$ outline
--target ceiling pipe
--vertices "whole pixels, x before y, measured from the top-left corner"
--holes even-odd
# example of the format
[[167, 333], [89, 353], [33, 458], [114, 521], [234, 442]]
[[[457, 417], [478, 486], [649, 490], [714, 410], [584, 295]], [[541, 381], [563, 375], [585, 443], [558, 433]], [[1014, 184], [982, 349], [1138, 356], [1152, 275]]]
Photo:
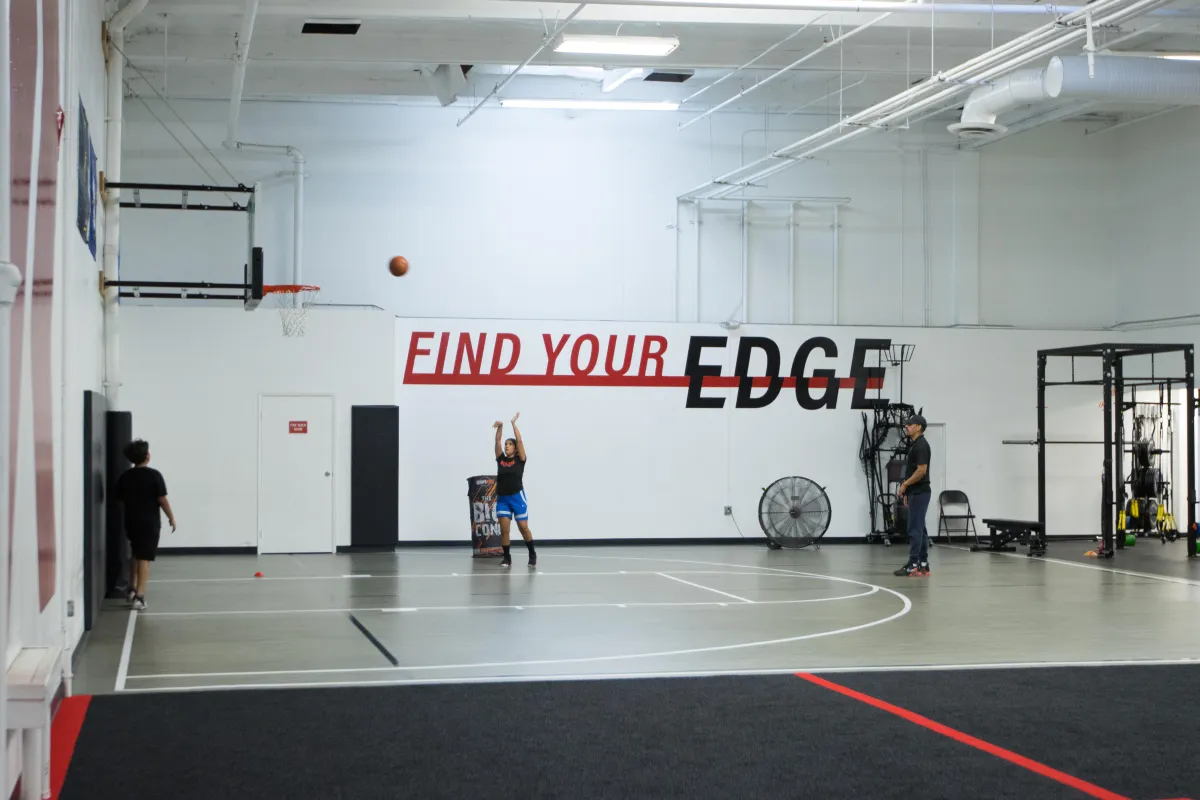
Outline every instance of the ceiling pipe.
[[527, 66], [548, 47], [552, 45], [567, 26], [574, 19], [586, 8], [587, 2], [578, 5], [552, 32], [547, 35], [540, 46], [523, 62], [502, 81], [496, 84], [493, 89], [468, 112], [465, 116], [458, 120], [455, 126], [460, 127], [484, 106], [492, 97], [497, 95], [504, 88]]
[[[110, 46], [107, 61], [107, 81], [106, 148], [104, 176], [106, 184], [120, 182], [123, 132], [124, 66], [124, 29], [148, 5], [148, 0], [132, 0], [115, 13], [106, 27]], [[104, 387], [109, 410], [120, 410], [119, 307], [118, 289], [112, 288], [105, 291], [105, 366]], [[117, 280], [120, 242], [120, 189], [105, 189], [103, 197], [105, 206], [104, 218], [103, 277], [106, 282]]]
[[[876, 12], [907, 13], [1006, 15], [1029, 15], [1058, 16], [1085, 11], [1089, 7], [1080, 5], [976, 3], [906, 2], [901, 0], [765, 0], [632, 0], [588, 0], [592, 6], [636, 6], [646, 8], [674, 8], [783, 11], [788, 12], [819, 12], [868, 13]], [[1200, 9], [1159, 9], [1148, 16], [1188, 19], [1200, 19]], [[508, 0], [514, 2], [527, 2], [527, 0]], [[554, 2], [568, 2], [568, 0], [550, 0]]]
[[[790, 64], [728, 99], [710, 108], [705, 112], [677, 126], [682, 130], [694, 124], [747, 95], [829, 49], [840, 45], [847, 40], [881, 22], [889, 17], [889, 12], [877, 16], [841, 35], [827, 41]], [[905, 4], [915, 4], [918, 0], [906, 0]]]
[[1141, 320], [1136, 320], [1119, 322], [1110, 326], [1105, 330], [1121, 330], [1127, 328], [1154, 327], [1181, 327], [1194, 325], [1200, 322], [1200, 314], [1179, 315]]
[[992, 85], [976, 89], [967, 100], [960, 121], [949, 126], [950, 131], [963, 138], [1004, 134], [1008, 129], [996, 121], [999, 115], [1033, 103], [1062, 99], [1098, 101], [1117, 101], [1166, 105], [1200, 105], [1200, 63], [1153, 58], [1109, 57], [1068, 56], [1052, 58], [1046, 68], [1020, 70], [1004, 77]]
[[1087, 10], [1058, 19], [952, 68], [929, 78], [917, 85], [865, 110], [849, 116], [820, 131], [782, 148], [745, 166], [716, 177], [682, 195], [683, 199], [726, 195], [792, 167], [817, 153], [875, 130], [886, 130], [892, 124], [926, 111], [953, 103], [959, 94], [972, 86], [981, 84], [1070, 45], [1088, 33], [1083, 24], [1090, 18], [1093, 25], [1115, 25], [1166, 4], [1169, 0], [1096, 0]]
[[245, 78], [249, 57], [250, 45], [260, 0], [247, 0], [239, 33], [237, 37], [234, 58], [234, 68], [227, 133], [224, 143], [225, 148], [233, 148], [236, 143], [236, 131], [244, 88]]

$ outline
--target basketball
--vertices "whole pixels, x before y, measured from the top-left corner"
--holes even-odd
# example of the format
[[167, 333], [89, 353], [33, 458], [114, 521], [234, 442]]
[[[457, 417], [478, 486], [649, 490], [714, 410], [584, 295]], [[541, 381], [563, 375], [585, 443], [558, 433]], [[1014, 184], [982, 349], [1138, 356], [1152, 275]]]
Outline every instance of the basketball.
[[389, 266], [390, 271], [395, 277], [403, 276], [408, 270], [409, 264], [406, 258], [402, 256], [396, 256], [391, 259]]

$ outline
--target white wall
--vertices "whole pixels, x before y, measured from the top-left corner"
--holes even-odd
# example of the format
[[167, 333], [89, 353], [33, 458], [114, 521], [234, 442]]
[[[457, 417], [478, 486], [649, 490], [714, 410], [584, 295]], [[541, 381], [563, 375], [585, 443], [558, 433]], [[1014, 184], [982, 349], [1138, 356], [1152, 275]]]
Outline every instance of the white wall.
[[[460, 110], [361, 104], [245, 103], [238, 138], [300, 147], [307, 157], [303, 280], [322, 285], [324, 303], [375, 304], [405, 316], [713, 321], [741, 318], [742, 231], [736, 203], [704, 205], [697, 248], [695, 209], [674, 198], [704, 181], [826, 125], [825, 117], [796, 115], [782, 121], [741, 114], [720, 115], [680, 132], [678, 115], [484, 111], [458, 129]], [[843, 197], [835, 271], [831, 208], [823, 203], [799, 203], [794, 223], [794, 301], [789, 304], [786, 207], [752, 207], [748, 254], [749, 321], [766, 323], [795, 322], [824, 325], [834, 321], [834, 274], [840, 324], [945, 325], [986, 323], [1054, 327], [1106, 324], [1113, 317], [1105, 278], [1096, 279], [1091, 256], [1108, 252], [1095, 234], [1108, 228], [1105, 219], [1081, 228], [1058, 224], [1064, 215], [1083, 224], [1104, 196], [1098, 191], [1108, 150], [1082, 145], [1080, 137], [1048, 127], [977, 153], [958, 153], [939, 124], [835, 149], [771, 181], [768, 196]], [[151, 279], [220, 280], [240, 277], [246, 251], [242, 223], [232, 215], [141, 211], [123, 215], [122, 276]], [[269, 282], [291, 282], [292, 191], [288, 159], [224, 151], [226, 104], [181, 101], [173, 104], [240, 182], [270, 178], [260, 220]], [[223, 182], [230, 179], [179, 122], [170, 125], [213, 176], [206, 178], [137, 102], [129, 102], [125, 169], [134, 180]], [[414, 268], [402, 282], [390, 278], [384, 266], [394, 253], [407, 256]], [[158, 116], [171, 118], [155, 99]], [[1080, 294], [1081, 278], [1093, 292]]]
[[[37, 220], [34, 251], [19, 264], [27, 289], [18, 299], [11, 334], [23, 342], [14, 359], [19, 408], [11, 434], [14, 447], [12, 510], [11, 576], [8, 638], [5, 644], [5, 664], [9, 665], [23, 646], [61, 645], [67, 671], [83, 625], [82, 478], [82, 391], [101, 388], [101, 317], [96, 290], [96, 267], [76, 228], [77, 132], [79, 102], [86, 106], [96, 151], [103, 158], [105, 102], [100, 34], [104, 8], [103, 0], [61, 1], [39, 20], [48, 38], [57, 35], [57, 56], [43, 46], [39, 83], [48, 90], [34, 101], [34, 117], [52, 138], [58, 105], [65, 114], [56, 158], [43, 155], [37, 164], [40, 177], [57, 176], [53, 197], [42, 180], [36, 208], [45, 209], [52, 200], [57, 208], [52, 221]], [[19, 737], [9, 736], [5, 755], [10, 766], [8, 793], [19, 776]], [[42, 313], [28, 313], [43, 297], [51, 280], [54, 290], [49, 306], [49, 328], [40, 328]], [[53, 542], [39, 541], [39, 524], [53, 514]], [[35, 429], [35, 419], [49, 415], [49, 439]], [[31, 157], [27, 148], [13, 148], [13, 162]], [[39, 565], [53, 558], [53, 575], [40, 574]], [[46, 599], [41, 591], [52, 576], [54, 592]], [[13, 240], [27, 236], [28, 229], [13, 227]], [[23, 43], [38, 43], [37, 37], [16, 32]], [[14, 115], [14, 125], [27, 123], [27, 116]], [[75, 603], [75, 616], [66, 616], [69, 603]], [[56, 74], [47, 68], [57, 59]]]
[[135, 436], [149, 440], [154, 466], [163, 472], [179, 526], [177, 533], [164, 535], [163, 547], [244, 547], [257, 545], [257, 470], [259, 395], [264, 394], [331, 394], [335, 396], [335, 533], [337, 545], [349, 545], [350, 491], [350, 407], [355, 404], [391, 404], [394, 394], [394, 331], [392, 315], [370, 310], [324, 310], [310, 317], [305, 338], [284, 338], [277, 313], [263, 307], [255, 312], [215, 307], [165, 308], [126, 307], [122, 315], [123, 408], [132, 412]]
[[1195, 267], [1200, 251], [1200, 231], [1194, 223], [1200, 213], [1200, 165], [1196, 160], [1195, 130], [1200, 118], [1200, 109], [1185, 108], [1108, 134], [1118, 146], [1119, 158], [1115, 168], [1121, 182], [1116, 258], [1121, 281], [1116, 296], [1118, 323], [1200, 314], [1200, 271]]
[[1116, 136], [1085, 137], [1081, 123], [1061, 123], [1014, 136], [985, 148], [981, 166], [980, 233], [980, 259], [985, 266], [980, 275], [981, 321], [986, 324], [1067, 328], [1103, 327], [1116, 323], [1117, 251], [1125, 227], [1118, 211], [1124, 185], [1118, 182], [1118, 149]]
[[[55, 223], [50, 346], [44, 350], [29, 345], [31, 331], [28, 313], [22, 321], [22, 351], [20, 416], [12, 433], [16, 446], [14, 502], [12, 620], [7, 656], [11, 660], [20, 646], [53, 643], [72, 648], [82, 633], [83, 562], [82, 543], [82, 391], [101, 388], [102, 317], [96, 290], [96, 266], [76, 227], [76, 161], [78, 106], [81, 98], [88, 112], [91, 132], [98, 155], [103, 155], [105, 106], [102, 56], [99, 43], [103, 1], [60, 4], [58, 69], [60, 101], [65, 115], [57, 162], [57, 215]], [[48, 357], [50, 362], [53, 474], [38, 472], [34, 434], [34, 361]], [[55, 592], [43, 609], [39, 601], [37, 515], [52, 512], [55, 520]], [[53, 484], [52, 506], [39, 506], [36, 484], [49, 477]], [[54, 108], [42, 108], [42, 125], [54, 125]], [[74, 600], [76, 615], [66, 619], [64, 605]], [[30, 280], [29, 264], [22, 264], [23, 276]], [[51, 276], [34, 274], [32, 280], [45, 281]]]
[[56, 463], [61, 601], [75, 601], [75, 615], [66, 618], [66, 641], [72, 648], [83, 633], [84, 560], [83, 545], [83, 396], [85, 391], [103, 392], [103, 308], [97, 288], [104, 218], [102, 205], [97, 211], [98, 239], [95, 259], [76, 227], [78, 123], [78, 107], [81, 101], [86, 109], [93, 146], [97, 154], [99, 170], [104, 168], [106, 99], [102, 48], [98, 33], [103, 21], [103, 1], [64, 2], [69, 13], [64, 19], [64, 58], [66, 65], [63, 96], [65, 120], [60, 149], [59, 197], [60, 245], [57, 274], [55, 343], [55, 385], [61, 387], [61, 413], [56, 414]]
[[[393, 319], [384, 312], [316, 309], [303, 339], [283, 339], [274, 313], [206, 308], [128, 308], [125, 317], [125, 401], [135, 418], [135, 434], [150, 440], [156, 466], [165, 473], [181, 530], [165, 543], [181, 547], [244, 547], [256, 544], [258, 395], [262, 393], [333, 393], [337, 395], [336, 543], [349, 544], [349, 406], [397, 402], [401, 409], [401, 540], [468, 541], [465, 478], [494, 472], [491, 423], [520, 411], [530, 459], [527, 480], [534, 532], [539, 539], [729, 537], [738, 533], [721, 509], [731, 504], [744, 535], [757, 538], [757, 505], [763, 486], [790, 473], [809, 476], [826, 486], [835, 507], [830, 537], [858, 538], [869, 530], [865, 483], [857, 455], [863, 422], [844, 389], [834, 410], [803, 411], [788, 388], [766, 409], [734, 408], [735, 389], [705, 389], [705, 395], [728, 397], [724, 409], [687, 408], [684, 369], [690, 336], [727, 335], [714, 325], [515, 320]], [[731, 334], [725, 351], [706, 350], [703, 359], [732, 374], [740, 336], [765, 336], [778, 343], [785, 372], [801, 342], [815, 336], [831, 336], [840, 350], [836, 360], [813, 355], [807, 370], [829, 367], [848, 377], [855, 338], [888, 338], [918, 347], [905, 372], [905, 400], [924, 408], [929, 421], [946, 425], [945, 486], [967, 490], [979, 515], [1036, 517], [1035, 449], [1001, 444], [1004, 438], [1034, 438], [1036, 349], [1092, 341], [1092, 334], [1022, 331], [745, 326]], [[546, 385], [537, 377], [488, 385], [430, 385], [405, 381], [412, 331], [454, 333], [443, 372], [454, 372], [459, 334], [488, 334], [483, 371], [489, 371], [497, 333], [514, 333], [523, 345], [513, 375], [545, 376], [548, 361], [542, 335], [570, 336], [553, 372], [571, 376], [571, 353], [579, 334], [594, 333], [603, 347], [592, 374], [604, 375], [608, 336], [618, 336], [617, 366], [622, 362], [627, 336], [637, 336], [631, 376], [638, 372], [645, 335], [665, 337], [664, 386]], [[1060, 449], [1049, 456], [1049, 523], [1054, 534], [1092, 532], [1098, 527], [1100, 460]], [[1100, 436], [1099, 391], [1063, 389], [1051, 395], [1047, 433], [1064, 438]], [[414, 373], [432, 373], [437, 359], [437, 337], [422, 342], [433, 354], [414, 356]], [[884, 396], [896, 398], [899, 373], [889, 368]], [[761, 375], [765, 362], [757, 354], [750, 370]]]
[[[402, 452], [426, 455], [401, 459], [401, 540], [468, 540], [465, 478], [494, 471], [491, 422], [508, 421], [517, 410], [530, 459], [525, 478], [535, 538], [554, 539], [737, 536], [737, 531], [721, 509], [730, 504], [745, 536], [758, 537], [757, 504], [763, 488], [776, 478], [799, 473], [826, 486], [834, 508], [829, 537], [858, 538], [869, 530], [866, 485], [857, 454], [862, 431], [861, 412], [851, 409], [851, 392], [843, 389], [836, 410], [802, 411], [789, 388], [764, 409], [734, 408], [735, 390], [706, 390], [705, 395], [729, 397], [723, 409], [686, 408], [686, 386], [644, 387], [520, 385], [520, 380], [488, 386], [433, 385], [405, 380], [413, 331], [437, 333], [420, 344], [432, 354], [414, 356], [414, 373], [434, 372], [441, 332], [453, 334], [444, 372], [452, 374], [459, 335], [516, 334], [523, 344], [514, 375], [546, 375], [548, 361], [542, 335], [571, 335], [553, 374], [571, 375], [569, 357], [578, 335], [593, 333], [607, 350], [608, 336], [617, 335], [619, 357], [629, 336], [660, 335], [666, 337], [665, 375], [683, 376], [690, 336], [726, 335], [719, 327], [698, 325], [406, 319], [397, 321], [397, 398], [402, 410]], [[1002, 438], [1033, 438], [1036, 431], [1036, 349], [1090, 341], [1087, 335], [1049, 332], [959, 331], [745, 326], [731, 336], [726, 351], [705, 350], [704, 363], [723, 363], [726, 376], [732, 374], [739, 336], [766, 336], [779, 345], [785, 371], [800, 344], [810, 337], [829, 336], [838, 345], [838, 359], [812, 358], [807, 369], [834, 367], [840, 376], [848, 376], [855, 338], [886, 338], [916, 345], [916, 355], [905, 371], [905, 401], [924, 407], [928, 420], [945, 425], [947, 463], [933, 465], [946, 476], [946, 487], [966, 490], [980, 515], [1037, 518], [1035, 448], [1001, 445]], [[1099, 458], [1083, 463], [1077, 454], [1055, 453], [1049, 461], [1051, 531], [1058, 534], [1095, 531], [1099, 517]], [[1053, 398], [1048, 420], [1057, 434], [1096, 437], [1102, 423], [1096, 391]], [[898, 371], [889, 369], [886, 397], [896, 398]], [[751, 367], [761, 375], [765, 362], [760, 357]], [[603, 374], [604, 354], [594, 373]], [[489, 343], [484, 364], [492, 363]]]

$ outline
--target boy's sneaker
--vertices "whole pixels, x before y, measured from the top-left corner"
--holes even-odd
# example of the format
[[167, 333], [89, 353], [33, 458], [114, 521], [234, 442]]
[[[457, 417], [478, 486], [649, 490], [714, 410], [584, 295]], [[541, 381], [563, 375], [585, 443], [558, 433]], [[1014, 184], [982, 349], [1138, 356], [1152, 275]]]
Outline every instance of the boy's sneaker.
[[510, 555], [505, 555], [500, 563], [500, 567], [505, 568], [511, 568], [512, 564], [512, 560]]
[[136, 598], [136, 592], [132, 589], [128, 589], [125, 594], [126, 601], [132, 604]]
[[133, 601], [133, 609], [137, 611], [143, 611], [147, 608], [147, 604], [144, 598], [140, 597], [135, 597]]
[[917, 566], [912, 564], [907, 564], [893, 572], [894, 576], [906, 577], [916, 573], [917, 569]]
[[917, 568], [917, 572], [920, 576], [927, 577], [931, 574], [930, 570], [930, 566], [928, 562], [920, 562]]

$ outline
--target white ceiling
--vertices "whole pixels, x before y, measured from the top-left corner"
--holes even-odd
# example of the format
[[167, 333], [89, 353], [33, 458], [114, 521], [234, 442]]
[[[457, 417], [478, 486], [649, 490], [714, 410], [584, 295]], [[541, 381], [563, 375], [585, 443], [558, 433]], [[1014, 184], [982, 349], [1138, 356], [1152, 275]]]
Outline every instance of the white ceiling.
[[[575, 8], [575, 3], [543, 3], [508, 0], [348, 0], [339, 3], [260, 0], [250, 43], [244, 99], [328, 99], [335, 96], [436, 103], [433, 88], [420, 70], [441, 64], [473, 65], [457, 104], [465, 110], [540, 46], [547, 31]], [[528, 73], [514, 80], [502, 93], [508, 97], [584, 98], [682, 100], [752, 60], [807, 24], [805, 31], [684, 107], [701, 111], [736, 94], [821, 47], [823, 43], [879, 14], [723, 8], [654, 7], [649, 0], [647, 6], [590, 4], [566, 30], [576, 33], [677, 36], [682, 44], [671, 56], [662, 59], [565, 56], [546, 49]], [[937, 70], [947, 69], [1054, 19], [1051, 14], [991, 13], [989, 4], [978, 5], [979, 13], [939, 13], [933, 3], [933, 12], [895, 13], [841, 45], [831, 47], [729, 107], [736, 110], [804, 113], [838, 103], [837, 88], [857, 84], [840, 97], [846, 110], [862, 108], [890, 96]], [[150, 97], [155, 89], [169, 98], [230, 98], [237, 36], [247, 3], [224, 0], [152, 0], [126, 31], [125, 51], [135, 69], [126, 72], [133, 92]], [[1200, 50], [1200, 20], [1148, 15], [1102, 35], [1107, 40], [1136, 33], [1120, 45], [1122, 49]], [[633, 66], [696, 70], [694, 76], [680, 85], [631, 80], [609, 95], [600, 95], [601, 69]], [[304, 35], [300, 29], [307, 19], [357, 19], [363, 23], [355, 36]]]

